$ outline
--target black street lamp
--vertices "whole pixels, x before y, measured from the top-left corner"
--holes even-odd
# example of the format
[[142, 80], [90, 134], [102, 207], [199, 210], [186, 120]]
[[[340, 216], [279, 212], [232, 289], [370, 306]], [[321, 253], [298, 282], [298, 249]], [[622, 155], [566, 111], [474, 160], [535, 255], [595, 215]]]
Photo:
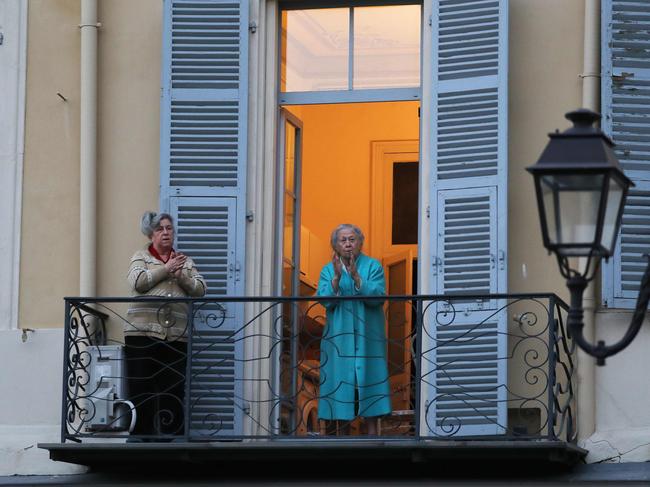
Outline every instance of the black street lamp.
[[[536, 164], [526, 169], [534, 176], [538, 207], [544, 244], [548, 251], [556, 254], [561, 273], [566, 280], [571, 296], [571, 302], [568, 317], [569, 332], [580, 348], [597, 359], [597, 365], [604, 365], [606, 358], [622, 350], [634, 339], [642, 324], [650, 297], [650, 262], [643, 276], [635, 312], [626, 334], [619, 342], [608, 346], [601, 340], [595, 345], [588, 343], [583, 334], [583, 294], [589, 281], [594, 278], [601, 258], [607, 259], [613, 255], [628, 189], [634, 184], [623, 172], [612, 148], [614, 144], [603, 132], [592, 126], [600, 119], [600, 114], [584, 109], [566, 113], [566, 117], [575, 125], [561, 133], [549, 133], [550, 140]], [[571, 268], [569, 259], [575, 257], [587, 258], [583, 272]]]

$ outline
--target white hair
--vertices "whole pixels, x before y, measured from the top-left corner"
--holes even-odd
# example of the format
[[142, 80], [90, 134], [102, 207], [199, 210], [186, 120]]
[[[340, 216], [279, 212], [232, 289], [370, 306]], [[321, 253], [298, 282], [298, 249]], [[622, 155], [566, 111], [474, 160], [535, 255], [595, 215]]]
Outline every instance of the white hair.
[[341, 224], [334, 229], [331, 235], [330, 243], [333, 249], [337, 248], [336, 247], [336, 243], [338, 239], [338, 235], [340, 231], [345, 230], [352, 230], [356, 234], [360, 241], [362, 247], [365, 238], [363, 233], [359, 227], [355, 225], [345, 223], [347, 224]]
[[161, 221], [165, 219], [169, 220], [173, 227], [174, 223], [172, 216], [167, 213], [159, 213], [148, 211], [143, 214], [141, 221], [140, 228], [143, 234], [149, 238], [152, 236], [156, 228], [159, 227]]

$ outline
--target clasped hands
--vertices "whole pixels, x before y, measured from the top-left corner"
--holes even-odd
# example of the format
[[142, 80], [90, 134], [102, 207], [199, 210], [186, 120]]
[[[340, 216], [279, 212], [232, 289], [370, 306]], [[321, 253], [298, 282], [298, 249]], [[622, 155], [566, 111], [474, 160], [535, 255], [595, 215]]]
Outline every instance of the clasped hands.
[[[343, 264], [339, 255], [335, 252], [332, 258], [332, 262], [334, 270], [334, 277], [332, 280], [332, 285], [335, 292], [338, 293], [340, 280], [343, 272]], [[356, 257], [350, 253], [347, 265], [347, 270], [350, 276], [353, 280], [357, 289], [361, 287], [361, 279], [356, 266]]]
[[165, 266], [169, 274], [173, 275], [175, 277], [180, 277], [182, 273], [182, 269], [187, 259], [185, 255], [181, 253], [172, 252], [169, 259], [165, 264]]

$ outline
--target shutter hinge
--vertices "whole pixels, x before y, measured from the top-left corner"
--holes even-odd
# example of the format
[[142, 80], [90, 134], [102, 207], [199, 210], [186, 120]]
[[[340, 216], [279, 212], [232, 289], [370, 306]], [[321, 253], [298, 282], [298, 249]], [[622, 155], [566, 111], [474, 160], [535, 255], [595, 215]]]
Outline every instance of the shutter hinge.
[[436, 256], [432, 256], [432, 259], [433, 275], [437, 275], [440, 272], [442, 272], [442, 260]]
[[432, 26], [432, 16], [429, 16], [428, 23], [429, 26]]
[[0, 45], [2, 45], [4, 40], [4, 36], [3, 33], [0, 32]]
[[504, 250], [500, 250], [498, 253], [499, 267], [500, 270], [504, 270], [505, 268], [505, 252]]
[[251, 410], [249, 401], [244, 401], [242, 405], [242, 409], [245, 414], [250, 414], [250, 410]]
[[431, 206], [427, 205], [426, 210], [426, 217], [429, 218], [430, 218], [430, 207]]
[[252, 34], [256, 33], [257, 29], [257, 25], [255, 21], [251, 21], [249, 24], [249, 30]]
[[253, 222], [254, 220], [254, 212], [251, 210], [249, 210], [246, 214], [246, 220], [249, 222]]
[[236, 261], [235, 266], [235, 281], [240, 281], [241, 273], [241, 265], [239, 261]]

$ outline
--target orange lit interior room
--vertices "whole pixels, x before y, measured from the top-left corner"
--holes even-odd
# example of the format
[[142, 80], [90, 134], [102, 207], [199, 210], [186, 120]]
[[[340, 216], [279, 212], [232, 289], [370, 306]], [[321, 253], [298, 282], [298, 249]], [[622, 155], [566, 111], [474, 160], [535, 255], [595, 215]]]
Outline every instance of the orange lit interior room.
[[[300, 278], [299, 295], [311, 295], [315, 293], [321, 268], [332, 259], [330, 232], [342, 222], [359, 225], [366, 237], [363, 251], [381, 261], [385, 267], [388, 294], [411, 294], [414, 290], [413, 259], [417, 258], [417, 227], [419, 136], [418, 102], [362, 103], [290, 106], [285, 108], [302, 124], [302, 156], [297, 158], [291, 153], [291, 162], [299, 160], [301, 165], [300, 192], [296, 201], [300, 208]], [[300, 346], [298, 355], [299, 391], [297, 398], [297, 432], [303, 434], [320, 430], [315, 410], [317, 404], [319, 345], [324, 313], [319, 307], [304, 309], [311, 318], [301, 320]], [[394, 410], [409, 411], [412, 401], [409, 336], [411, 328], [409, 308], [403, 303], [396, 303], [402, 310], [387, 308], [388, 359]], [[406, 244], [395, 241], [393, 219], [394, 196], [409, 200], [410, 213], [407, 225], [411, 231]], [[409, 183], [400, 191], [394, 192], [394, 166], [401, 163], [410, 165]], [[410, 427], [409, 418], [391, 425], [395, 431]], [[353, 421], [351, 434], [358, 434], [360, 421]], [[290, 236], [290, 229], [285, 228], [285, 253], [287, 253], [286, 238]], [[409, 257], [398, 262], [395, 257], [406, 253]], [[388, 428], [391, 423], [387, 421], [383, 428]]]
[[[392, 246], [390, 236], [392, 225], [392, 163], [402, 161], [417, 162], [419, 130], [418, 102], [384, 102], [378, 103], [335, 104], [291, 106], [285, 108], [301, 121], [303, 126], [301, 213], [301, 276], [316, 285], [321, 268], [331, 259], [330, 233], [339, 223], [352, 223], [358, 225], [366, 236], [364, 252], [380, 260], [398, 250], [400, 246]], [[418, 253], [416, 243], [413, 254]]]
[[[416, 90], [420, 85], [420, 38], [421, 6], [417, 4], [296, 10], [282, 11], [280, 63], [280, 93], [308, 95], [293, 102], [300, 103], [307, 99], [330, 100], [328, 104], [284, 104], [279, 139], [283, 180], [281, 199], [283, 208], [282, 291], [284, 295], [311, 296], [316, 292], [320, 271], [332, 258], [330, 234], [340, 223], [351, 223], [360, 227], [366, 237], [363, 252], [381, 261], [386, 272], [387, 294], [404, 295], [417, 292], [414, 260], [418, 252], [419, 101], [387, 101], [396, 98], [415, 100], [414, 92], [406, 96], [399, 89]], [[298, 434], [317, 432], [321, 429], [316, 416], [319, 376], [319, 346], [325, 312], [313, 303], [303, 302], [300, 312], [291, 323], [298, 323], [299, 331], [287, 330], [287, 337], [295, 332], [299, 343], [296, 352], [297, 384], [290, 385], [292, 374], [285, 373], [283, 387], [286, 392], [297, 390], [294, 421]], [[409, 411], [412, 403], [410, 340], [411, 321], [409, 306], [402, 301], [386, 305], [387, 354], [394, 411]], [[383, 101], [350, 103], [341, 101], [364, 90], [385, 90]], [[411, 427], [407, 418], [392, 425], [398, 429]], [[351, 434], [358, 434], [359, 421], [353, 421]], [[284, 357], [287, 372], [292, 370], [288, 355]], [[289, 425], [291, 413], [285, 409], [284, 417]]]

